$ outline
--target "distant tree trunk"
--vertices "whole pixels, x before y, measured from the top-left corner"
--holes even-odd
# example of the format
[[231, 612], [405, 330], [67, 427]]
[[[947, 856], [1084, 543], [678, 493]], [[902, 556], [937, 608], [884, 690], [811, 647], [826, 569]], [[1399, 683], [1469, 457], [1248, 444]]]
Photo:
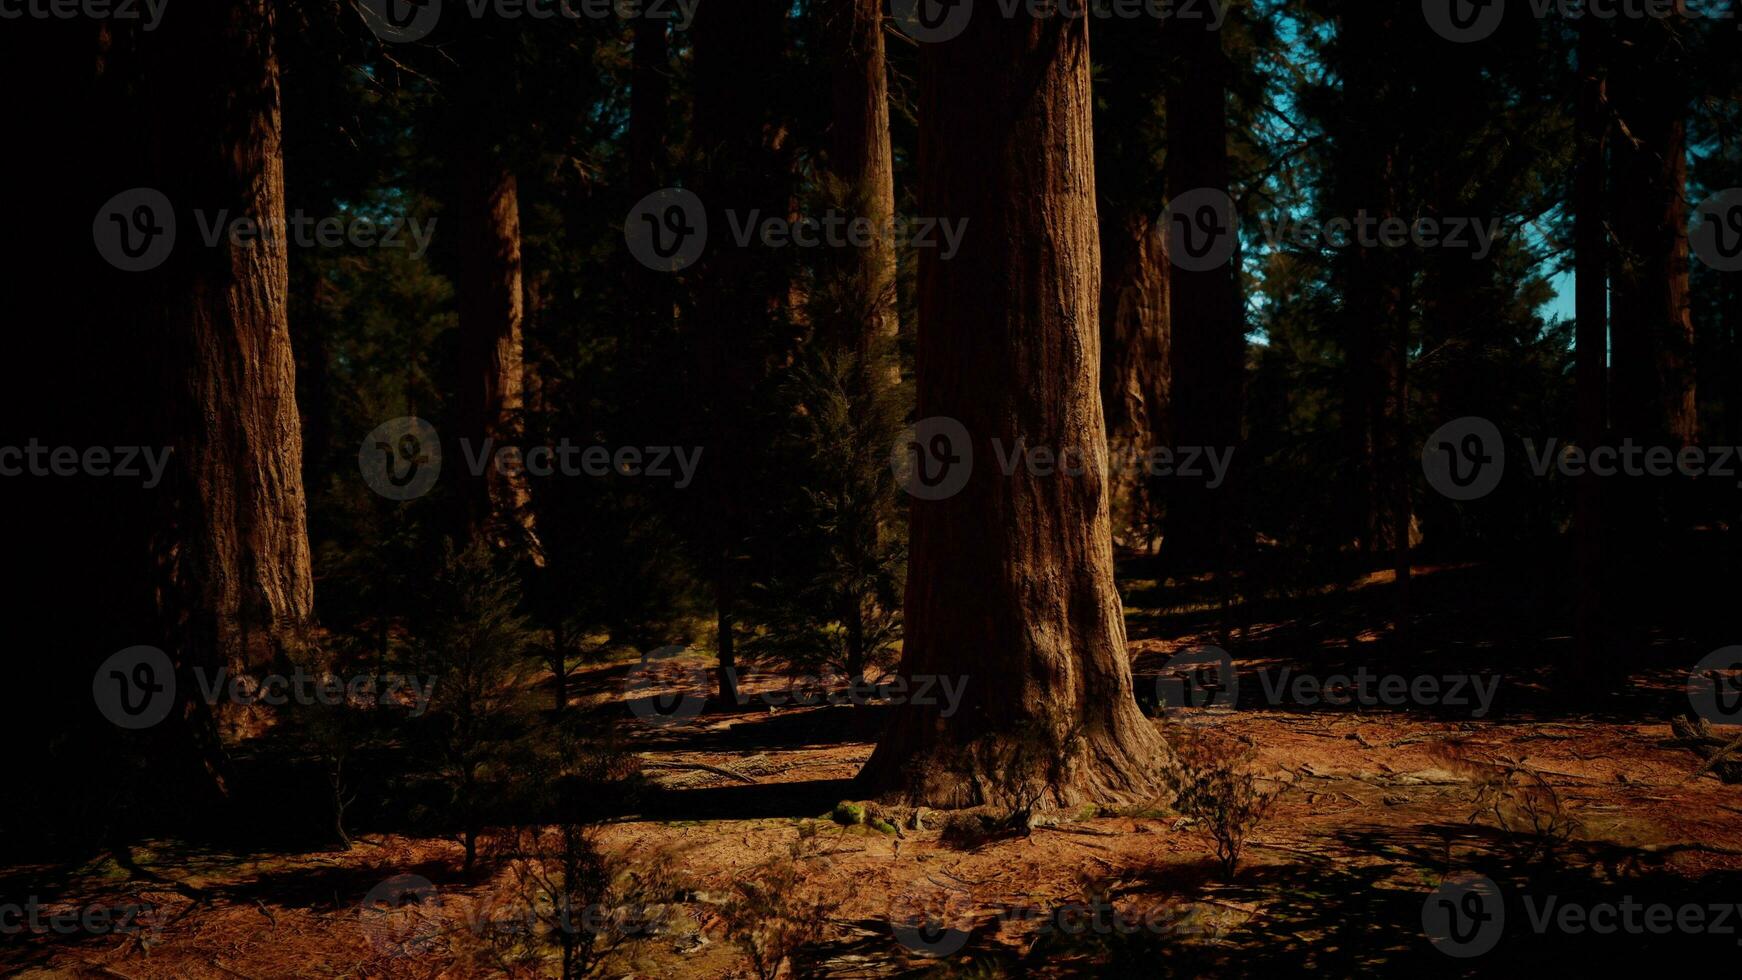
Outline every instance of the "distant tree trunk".
[[[1681, 447], [1697, 439], [1692, 351], [1693, 337], [1688, 287], [1690, 273], [1686, 194], [1685, 73], [1690, 70], [1682, 53], [1685, 21], [1652, 19], [1618, 23], [1620, 39], [1610, 74], [1609, 93], [1617, 120], [1612, 149], [1614, 171], [1611, 205], [1617, 252], [1611, 287], [1611, 421], [1616, 439], [1646, 446]], [[1670, 552], [1667, 533], [1681, 526], [1672, 514], [1675, 487], [1667, 481], [1623, 477], [1610, 482], [1608, 522], [1614, 534], [1616, 589], [1632, 601], [1653, 605], [1662, 599], [1657, 565]], [[1618, 642], [1630, 647], [1644, 641], [1638, 617], [1625, 617]]]
[[784, 51], [787, 5], [776, 0], [702, 0], [691, 31], [694, 54], [694, 130], [701, 170], [699, 191], [718, 244], [711, 244], [696, 272], [702, 300], [697, 313], [698, 339], [694, 347], [700, 400], [706, 408], [709, 468], [694, 487], [708, 499], [699, 532], [716, 602], [716, 645], [720, 659], [719, 696], [726, 703], [736, 703], [735, 606], [742, 591], [742, 559], [752, 507], [755, 444], [748, 417], [767, 353], [761, 330], [787, 306], [789, 282], [770, 253], [753, 245], [741, 248], [730, 241], [732, 223], [758, 211], [764, 217], [789, 214], [789, 170], [782, 155], [784, 136], [771, 109], [780, 96], [772, 74]]
[[1101, 302], [1102, 373], [1101, 395], [1106, 415], [1110, 457], [1114, 464], [1110, 477], [1110, 499], [1116, 537], [1122, 527], [1147, 536], [1155, 502], [1151, 497], [1153, 486], [1136, 462], [1153, 447], [1170, 445], [1169, 409], [1171, 380], [1169, 263], [1167, 229], [1151, 215], [1136, 213], [1110, 216], [1103, 212], [1100, 238], [1103, 255]]
[[[1179, 445], [1225, 451], [1240, 442], [1246, 344], [1233, 262], [1205, 271], [1174, 267], [1171, 278], [1171, 413], [1174, 439]], [[1231, 192], [1225, 109], [1229, 67], [1221, 45], [1221, 36], [1204, 17], [1169, 20], [1164, 33], [1175, 62], [1166, 95], [1168, 127], [1167, 188], [1170, 199], [1200, 188]], [[1235, 514], [1228, 502], [1233, 488], [1228, 483], [1212, 491], [1199, 479], [1180, 479], [1169, 482], [1164, 552], [1175, 566], [1227, 568]]]
[[833, 78], [833, 109], [829, 162], [830, 168], [852, 194], [851, 202], [879, 231], [870, 247], [858, 250], [859, 277], [880, 300], [874, 322], [865, 324], [865, 332], [856, 342], [862, 364], [871, 361], [879, 337], [892, 342], [900, 329], [895, 307], [896, 255], [893, 236], [887, 234], [895, 215], [893, 155], [890, 134], [885, 51], [880, 0], [831, 0], [822, 8], [827, 21], [824, 26]]
[[[636, 202], [666, 185], [669, 171], [666, 146], [670, 95], [670, 54], [666, 22], [652, 17], [638, 17], [634, 23], [629, 130], [629, 198]], [[628, 260], [627, 301], [633, 315], [641, 319], [650, 337], [657, 337], [668, 326], [673, 314], [672, 277], [667, 273], [650, 269], [636, 261]]]
[[1680, 74], [1685, 68], [1679, 57], [1678, 32], [1686, 27], [1680, 19], [1627, 24], [1626, 55], [1620, 58], [1610, 87], [1622, 128], [1614, 144], [1615, 168], [1614, 224], [1620, 252], [1613, 290], [1614, 419], [1619, 435], [1671, 445], [1692, 443], [1696, 437], [1695, 392], [1692, 359], [1693, 334], [1688, 292], [1690, 271], [1686, 199], [1686, 99]]
[[[963, 490], [948, 498], [913, 501], [902, 675], [969, 677], [959, 711], [947, 716], [940, 705], [906, 704], [897, 713], [860, 776], [867, 790], [937, 807], [1134, 803], [1154, 799], [1166, 746], [1134, 701], [1120, 600], [1115, 586], [1104, 467], [1107, 445], [1099, 394], [1099, 266], [1091, 125], [1090, 61], [1085, 20], [976, 18], [958, 38], [920, 51], [920, 199], [927, 213], [968, 221], [969, 233], [950, 262], [930, 250], [921, 256], [917, 367], [918, 416], [954, 418], [965, 428], [976, 460]], [[1081, 475], [1000, 470], [993, 440], [1080, 451]]]
[[530, 491], [524, 471], [513, 465], [496, 466], [496, 453], [506, 448], [523, 451], [523, 335], [524, 306], [517, 179], [492, 146], [474, 135], [476, 143], [462, 151], [458, 210], [461, 238], [457, 291], [459, 301], [460, 369], [457, 404], [462, 436], [470, 440], [475, 454], [488, 444], [491, 452], [485, 472], [472, 483], [467, 502], [469, 524], [496, 547], [524, 555], [540, 566], [544, 557], [535, 530]]
[[[1587, 451], [1605, 442], [1607, 426], [1608, 294], [1608, 234], [1605, 218], [1606, 150], [1609, 124], [1605, 102], [1605, 28], [1587, 16], [1579, 22], [1579, 60], [1580, 88], [1577, 112], [1577, 154], [1574, 184], [1576, 437], [1579, 446]], [[1605, 663], [1603, 611], [1605, 603], [1602, 536], [1602, 485], [1600, 477], [1587, 471], [1575, 485], [1575, 640], [1573, 661], [1564, 665], [1570, 678], [1588, 677]]]

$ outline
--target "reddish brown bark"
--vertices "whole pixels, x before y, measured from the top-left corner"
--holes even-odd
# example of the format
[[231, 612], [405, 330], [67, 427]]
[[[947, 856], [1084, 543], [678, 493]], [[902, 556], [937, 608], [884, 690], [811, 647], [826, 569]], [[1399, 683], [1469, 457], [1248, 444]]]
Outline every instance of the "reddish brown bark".
[[[829, 162], [831, 170], [843, 182], [852, 204], [880, 230], [888, 228], [895, 215], [893, 156], [890, 137], [886, 63], [880, 0], [833, 0], [823, 9], [833, 75], [833, 111]], [[874, 321], [867, 324], [858, 349], [868, 358], [878, 336], [891, 339], [900, 331], [894, 300], [897, 259], [892, 236], [878, 234], [869, 248], [859, 250], [860, 276], [873, 294], [883, 298]]]
[[1131, 462], [1154, 447], [1170, 445], [1169, 403], [1172, 374], [1170, 324], [1170, 268], [1167, 233], [1161, 222], [1149, 215], [1138, 213], [1102, 218], [1103, 279], [1101, 292], [1102, 400], [1106, 416], [1110, 456], [1117, 464], [1109, 476], [1114, 533], [1124, 529], [1146, 533], [1154, 503], [1146, 474]]
[[503, 449], [523, 450], [524, 371], [523, 348], [524, 305], [517, 178], [489, 147], [464, 154], [458, 210], [462, 235], [458, 281], [460, 348], [460, 373], [457, 402], [462, 435], [471, 441], [473, 454], [491, 449], [491, 458], [482, 475], [473, 482], [467, 503], [470, 525], [498, 547], [524, 554], [536, 564], [543, 565], [526, 476], [516, 465], [496, 466], [495, 453]]
[[163, 575], [160, 597], [191, 663], [242, 670], [271, 662], [311, 616], [313, 596], [293, 358], [287, 316], [288, 265], [278, 71], [273, 42], [273, 5], [257, 0], [164, 26], [146, 70], [162, 139], [157, 149], [169, 197], [192, 209], [257, 219], [266, 230], [259, 241], [239, 244], [223, 236], [214, 247], [182, 246], [161, 272], [165, 402], [176, 438], [165, 515], [156, 550]]
[[[1092, 143], [1089, 48], [1085, 21], [976, 18], [960, 37], [921, 50], [920, 200], [928, 213], [969, 222], [961, 251], [947, 263], [934, 253], [921, 254], [917, 373], [919, 417], [954, 417], [969, 433], [976, 463], [959, 494], [913, 503], [902, 674], [967, 676], [961, 709], [947, 717], [940, 704], [901, 707], [860, 776], [868, 790], [933, 806], [1140, 802], [1154, 798], [1166, 748], [1133, 699], [1121, 606], [1114, 582], [1105, 476], [1106, 439], [1099, 393], [1099, 266]], [[992, 440], [1080, 450], [1087, 464], [1081, 476], [999, 468]]]

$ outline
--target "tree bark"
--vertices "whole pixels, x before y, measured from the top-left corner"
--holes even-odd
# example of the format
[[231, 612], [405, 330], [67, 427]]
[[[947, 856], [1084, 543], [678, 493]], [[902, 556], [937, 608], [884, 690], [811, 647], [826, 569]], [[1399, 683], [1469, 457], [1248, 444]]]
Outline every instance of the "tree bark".
[[[1611, 207], [1617, 249], [1611, 287], [1611, 418], [1615, 439], [1645, 446], [1684, 447], [1697, 439], [1692, 322], [1689, 301], [1689, 245], [1685, 196], [1687, 176], [1685, 120], [1689, 108], [1682, 78], [1689, 69], [1681, 54], [1683, 20], [1621, 22], [1609, 89], [1616, 116]], [[1609, 498], [1616, 592], [1646, 605], [1672, 601], [1661, 593], [1662, 579], [1653, 572], [1665, 556], [1676, 552], [1667, 535], [1681, 525], [1672, 511], [1681, 497], [1669, 481], [1625, 477], [1611, 482]], [[1617, 642], [1626, 649], [1645, 643], [1644, 624], [1630, 616], [1619, 623]]]
[[221, 239], [215, 248], [179, 247], [160, 272], [164, 399], [175, 444], [156, 553], [164, 578], [163, 603], [190, 661], [239, 671], [273, 662], [312, 613], [313, 594], [293, 356], [287, 316], [288, 259], [281, 145], [280, 99], [272, 4], [251, 0], [164, 29], [150, 49], [155, 55], [147, 70], [161, 140], [156, 148], [164, 190], [171, 200], [212, 213], [256, 218], [268, 232], [252, 245]]
[[1693, 333], [1689, 296], [1690, 266], [1686, 195], [1686, 104], [1674, 40], [1680, 21], [1628, 25], [1628, 55], [1618, 69], [1614, 87], [1622, 131], [1614, 146], [1616, 173], [1614, 219], [1620, 254], [1613, 290], [1614, 419], [1618, 435], [1673, 446], [1691, 444], [1697, 437], [1692, 353]]
[[522, 264], [517, 178], [489, 143], [480, 141], [462, 151], [458, 211], [462, 235], [457, 291], [459, 301], [460, 365], [457, 404], [462, 436], [470, 440], [475, 453], [488, 444], [492, 454], [483, 474], [472, 482], [466, 503], [470, 529], [486, 536], [493, 546], [526, 555], [538, 566], [544, 562], [531, 508], [531, 492], [524, 472], [515, 466], [497, 466], [495, 453], [507, 448], [523, 450], [524, 377]]
[[828, 56], [833, 68], [833, 110], [829, 161], [831, 171], [844, 183], [852, 205], [879, 230], [870, 247], [857, 250], [860, 279], [867, 285], [867, 294], [881, 298], [875, 315], [855, 344], [863, 364], [872, 358], [880, 337], [892, 343], [899, 331], [894, 292], [898, 265], [893, 237], [888, 233], [895, 215], [894, 175], [887, 89], [887, 72], [880, 0], [831, 0], [824, 8]]
[[1103, 281], [1101, 290], [1102, 400], [1106, 415], [1110, 458], [1114, 464], [1109, 476], [1110, 507], [1116, 536], [1124, 528], [1147, 541], [1157, 503], [1152, 496], [1152, 483], [1134, 462], [1154, 447], [1170, 445], [1171, 346], [1168, 238], [1166, 228], [1151, 215], [1138, 212], [1102, 218]]
[[[960, 710], [947, 716], [939, 704], [900, 707], [860, 777], [869, 791], [936, 807], [1136, 803], [1155, 798], [1166, 746], [1134, 701], [1120, 600], [1114, 582], [1105, 471], [1106, 437], [1099, 395], [1099, 269], [1092, 141], [1089, 49], [1085, 20], [976, 18], [957, 39], [925, 46], [920, 55], [920, 198], [928, 213], [968, 221], [969, 231], [958, 254], [946, 263], [932, 250], [921, 255], [917, 376], [919, 417], [953, 417], [967, 430], [976, 462], [955, 496], [913, 502], [902, 673], [908, 677], [966, 675]], [[1081, 476], [1016, 470], [1007, 476], [996, 464], [993, 440], [1079, 451]]]

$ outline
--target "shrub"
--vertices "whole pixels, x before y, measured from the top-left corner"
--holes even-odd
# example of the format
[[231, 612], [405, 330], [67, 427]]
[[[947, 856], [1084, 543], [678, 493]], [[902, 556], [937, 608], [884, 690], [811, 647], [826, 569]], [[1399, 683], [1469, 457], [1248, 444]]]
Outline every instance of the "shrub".
[[1168, 787], [1175, 795], [1175, 809], [1202, 824], [1214, 841], [1216, 855], [1225, 876], [1232, 879], [1249, 836], [1267, 816], [1281, 790], [1267, 791], [1260, 787], [1261, 778], [1249, 769], [1256, 751], [1247, 744], [1230, 737], [1209, 733], [1176, 733], [1170, 737], [1174, 758], [1164, 772]]

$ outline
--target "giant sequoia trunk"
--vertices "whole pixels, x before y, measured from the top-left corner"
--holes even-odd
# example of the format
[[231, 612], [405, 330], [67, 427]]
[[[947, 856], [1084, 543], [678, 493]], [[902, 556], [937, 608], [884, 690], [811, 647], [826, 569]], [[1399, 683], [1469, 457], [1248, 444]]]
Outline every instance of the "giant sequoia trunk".
[[[1245, 338], [1233, 260], [1205, 271], [1174, 267], [1171, 284], [1171, 411], [1174, 440], [1181, 446], [1209, 447], [1220, 453], [1237, 445], [1240, 436], [1244, 380]], [[1226, 113], [1228, 66], [1219, 31], [1213, 30], [1207, 17], [1171, 19], [1164, 32], [1174, 64], [1166, 96], [1168, 127], [1167, 187], [1170, 200], [1202, 188], [1230, 192]], [[1179, 479], [1168, 485], [1166, 536], [1163, 547], [1176, 567], [1226, 567], [1232, 542], [1230, 484], [1211, 490], [1199, 479]]]
[[[920, 198], [925, 212], [968, 222], [961, 251], [948, 262], [932, 251], [921, 255], [917, 368], [918, 416], [954, 418], [967, 431], [974, 462], [960, 493], [912, 503], [903, 676], [965, 676], [960, 710], [948, 715], [939, 704], [900, 707], [860, 777], [869, 790], [932, 806], [1140, 802], [1154, 798], [1165, 747], [1134, 701], [1120, 601], [1114, 582], [1105, 473], [1106, 441], [1099, 392], [1098, 296], [1100, 284], [1091, 135], [1090, 64], [1085, 21], [977, 18], [958, 39], [925, 47], [920, 54]], [[1000, 468], [993, 440], [1082, 453], [1082, 474]]]
[[145, 70], [161, 140], [156, 149], [164, 190], [171, 200], [213, 214], [255, 217], [270, 231], [254, 244], [237, 244], [224, 237], [213, 247], [180, 246], [155, 278], [160, 294], [163, 399], [176, 446], [158, 546], [164, 601], [181, 652], [195, 663], [241, 670], [270, 663], [312, 612], [312, 585], [293, 359], [286, 311], [288, 279], [278, 73], [273, 44], [273, 4], [252, 0], [166, 24], [147, 49], [154, 54]]

